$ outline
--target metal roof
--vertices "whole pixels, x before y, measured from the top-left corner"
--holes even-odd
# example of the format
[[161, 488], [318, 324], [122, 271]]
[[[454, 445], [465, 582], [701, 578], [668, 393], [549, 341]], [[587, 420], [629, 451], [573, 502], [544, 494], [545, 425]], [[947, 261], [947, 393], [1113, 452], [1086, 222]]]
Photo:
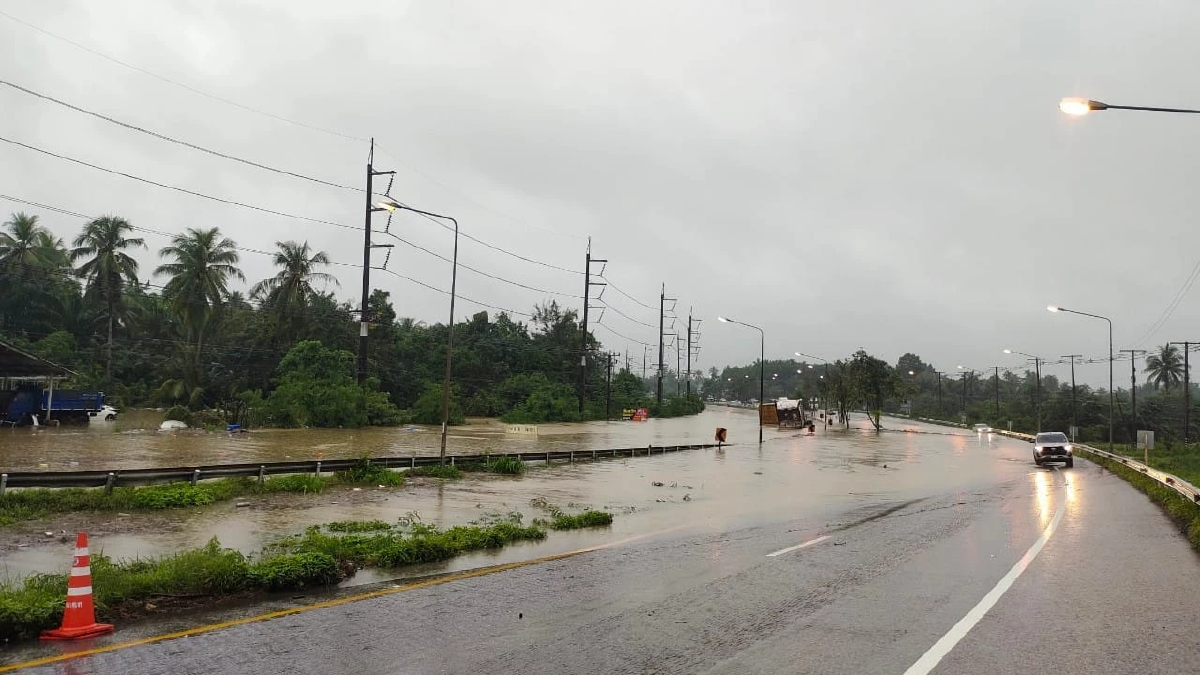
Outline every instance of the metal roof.
[[33, 377], [67, 377], [78, 376], [75, 372], [29, 353], [7, 342], [0, 341], [0, 377], [10, 378]]

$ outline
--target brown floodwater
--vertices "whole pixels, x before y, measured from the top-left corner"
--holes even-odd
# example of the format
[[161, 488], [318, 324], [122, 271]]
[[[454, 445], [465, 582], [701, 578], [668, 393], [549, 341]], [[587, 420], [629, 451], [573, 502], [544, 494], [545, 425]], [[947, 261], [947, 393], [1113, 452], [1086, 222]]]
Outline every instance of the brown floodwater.
[[[440, 428], [420, 425], [358, 429], [259, 429], [240, 434], [198, 430], [159, 431], [163, 413], [152, 410], [124, 411], [116, 422], [95, 422], [86, 426], [0, 429], [0, 471], [75, 470], [100, 470], [335, 458], [429, 455], [439, 453]], [[730, 429], [730, 442], [757, 440], [753, 415], [735, 408], [712, 408], [699, 415], [683, 418], [537, 425], [537, 434], [506, 433], [506, 425], [494, 419], [469, 419], [465, 425], [451, 427], [447, 441], [448, 454], [473, 454], [601, 449], [650, 445], [695, 444], [712, 442], [715, 427], [734, 424], [746, 428]]]
[[[531, 468], [522, 478], [469, 474], [462, 480], [413, 479], [400, 488], [332, 489], [321, 494], [250, 497], [242, 508], [231, 502], [177, 512], [86, 516], [91, 522], [61, 518], [0, 528], [0, 578], [15, 579], [39, 571], [65, 571], [71, 559], [71, 538], [43, 535], [73, 526], [93, 531], [92, 548], [115, 558], [158, 555], [202, 545], [215, 535], [222, 544], [252, 554], [279, 536], [300, 532], [309, 525], [349, 519], [379, 519], [391, 522], [416, 514], [422, 522], [444, 526], [465, 524], [490, 514], [520, 513], [526, 522], [547, 513], [530, 502], [540, 499], [573, 512], [585, 508], [607, 509], [616, 516], [612, 527], [575, 532], [552, 532], [544, 542], [517, 545], [399, 572], [360, 571], [348, 584], [471, 568], [670, 531], [727, 531], [739, 525], [829, 513], [831, 517], [855, 508], [992, 485], [998, 480], [1029, 473], [1023, 462], [994, 462], [999, 446], [1012, 440], [897, 420], [886, 421], [896, 431], [881, 433], [859, 427], [810, 435], [796, 430], [767, 430], [765, 443], [759, 447], [753, 411], [712, 407], [695, 417], [637, 423], [592, 423], [560, 426], [536, 439], [508, 439], [496, 423], [476, 423], [466, 428], [491, 431], [493, 442], [510, 447], [604, 447], [708, 441], [715, 426], [727, 427], [736, 446]], [[67, 439], [59, 449], [48, 443], [39, 460], [59, 466], [71, 456], [94, 467], [104, 462], [186, 464], [180, 457], [244, 461], [252, 451], [257, 459], [298, 457], [322, 447], [326, 457], [356, 455], [368, 441], [376, 454], [434, 450], [437, 435], [428, 430], [406, 432], [401, 430], [262, 432], [241, 440], [214, 433], [200, 436], [132, 434], [143, 442], [125, 451], [144, 459], [133, 462], [116, 440], [128, 434], [93, 430], [31, 434], [27, 438]], [[98, 439], [96, 448], [85, 445], [86, 438]], [[456, 436], [476, 435], [456, 428]], [[464, 452], [456, 441], [453, 452]]]

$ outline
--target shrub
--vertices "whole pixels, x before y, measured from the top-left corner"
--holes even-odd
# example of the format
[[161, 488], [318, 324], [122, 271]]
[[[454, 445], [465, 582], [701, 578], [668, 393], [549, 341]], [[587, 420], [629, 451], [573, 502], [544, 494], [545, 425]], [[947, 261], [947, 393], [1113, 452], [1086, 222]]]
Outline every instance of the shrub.
[[462, 477], [463, 472], [457, 465], [445, 464], [411, 468], [406, 471], [406, 476], [417, 476], [432, 477], [446, 479], [458, 479]]
[[603, 511], [589, 510], [576, 515], [555, 514], [550, 523], [550, 528], [557, 530], [566, 530], [611, 525], [613, 518], [612, 514]]
[[525, 464], [520, 458], [503, 456], [487, 461], [486, 468], [488, 472], [500, 474], [519, 475], [525, 471]]
[[345, 471], [339, 472], [335, 475], [339, 481], [352, 484], [370, 484], [390, 486], [402, 486], [405, 478], [402, 474], [381, 466], [371, 464], [368, 459], [362, 458], [354, 465]]
[[171, 420], [180, 421], [190, 425], [191, 417], [191, 413], [186, 406], [176, 405], [171, 407], [165, 412], [164, 417], [165, 420]]
[[328, 480], [312, 474], [293, 474], [289, 475], [268, 477], [264, 482], [263, 491], [270, 492], [319, 493], [327, 486]]
[[341, 580], [342, 576], [337, 560], [329, 555], [317, 552], [307, 552], [294, 554], [283, 554], [261, 561], [250, 568], [249, 575], [255, 584], [271, 591], [300, 589], [310, 586], [317, 586], [334, 584]]
[[[442, 385], [438, 383], [429, 383], [413, 405], [411, 411], [411, 418], [414, 423], [430, 425], [440, 425], [442, 421]], [[465, 419], [452, 387], [451, 392], [449, 414], [449, 425], [461, 425]]]
[[334, 521], [326, 524], [325, 528], [332, 532], [349, 533], [358, 533], [376, 531], [386, 531], [391, 529], [391, 525], [385, 521], [377, 520], [371, 520], [369, 521]]
[[187, 483], [174, 483], [166, 485], [138, 488], [133, 491], [130, 503], [134, 508], [153, 510], [206, 505], [214, 503], [216, 499], [213, 490], [207, 485], [191, 485]]

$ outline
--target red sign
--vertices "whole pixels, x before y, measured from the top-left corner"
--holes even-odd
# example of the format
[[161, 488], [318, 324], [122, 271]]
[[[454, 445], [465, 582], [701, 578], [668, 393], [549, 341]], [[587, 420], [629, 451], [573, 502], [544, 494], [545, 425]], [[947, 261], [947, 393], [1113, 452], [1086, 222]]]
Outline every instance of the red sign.
[[644, 421], [649, 418], [649, 413], [648, 408], [641, 407], [636, 409], [632, 418], [633, 421]]

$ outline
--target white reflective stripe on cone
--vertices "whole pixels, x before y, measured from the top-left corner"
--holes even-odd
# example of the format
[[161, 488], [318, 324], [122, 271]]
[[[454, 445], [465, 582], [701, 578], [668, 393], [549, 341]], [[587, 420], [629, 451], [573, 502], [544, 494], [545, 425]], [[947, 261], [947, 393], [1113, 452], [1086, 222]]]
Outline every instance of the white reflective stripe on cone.
[[92, 589], [91, 586], [76, 588], [67, 588], [67, 596], [69, 597], [91, 595], [92, 593]]
[[89, 556], [89, 550], [86, 546], [82, 548], [76, 548], [74, 555], [77, 556]]
[[90, 576], [90, 566], [85, 566], [81, 567], [76, 567], [71, 569], [70, 576], [76, 577], [81, 576]]

